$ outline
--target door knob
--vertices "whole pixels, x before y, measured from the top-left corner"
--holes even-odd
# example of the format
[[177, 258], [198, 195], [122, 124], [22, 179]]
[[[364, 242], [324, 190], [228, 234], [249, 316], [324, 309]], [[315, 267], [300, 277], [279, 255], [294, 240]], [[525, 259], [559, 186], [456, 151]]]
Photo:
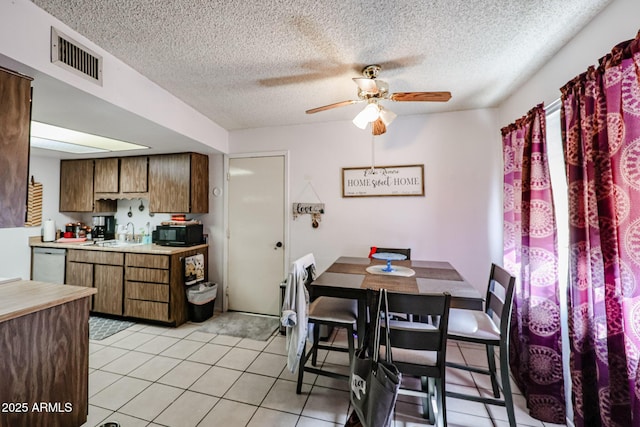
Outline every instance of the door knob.
[[275, 246], [274, 249], [274, 250], [278, 250], [277, 249], [282, 247], [283, 246], [282, 242], [280, 242], [278, 241]]

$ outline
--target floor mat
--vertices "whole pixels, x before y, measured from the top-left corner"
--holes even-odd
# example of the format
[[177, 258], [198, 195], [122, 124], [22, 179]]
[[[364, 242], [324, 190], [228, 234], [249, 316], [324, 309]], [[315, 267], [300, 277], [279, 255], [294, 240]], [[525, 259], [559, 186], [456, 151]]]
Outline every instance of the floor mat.
[[222, 313], [217, 313], [210, 319], [202, 323], [202, 327], [198, 330], [203, 332], [226, 335], [262, 341], [267, 340], [279, 326], [279, 317], [260, 315], [229, 311]]
[[89, 319], [89, 338], [92, 340], [102, 340], [116, 333], [126, 329], [135, 324], [135, 322], [121, 320], [101, 317], [92, 315]]

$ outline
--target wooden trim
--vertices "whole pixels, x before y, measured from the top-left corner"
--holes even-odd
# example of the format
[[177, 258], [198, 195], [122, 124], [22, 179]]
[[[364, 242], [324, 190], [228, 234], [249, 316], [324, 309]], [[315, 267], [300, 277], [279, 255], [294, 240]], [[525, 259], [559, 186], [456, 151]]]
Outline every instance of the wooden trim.
[[2, 71], [12, 75], [15, 76], [26, 79], [30, 81], [32, 81], [35, 79], [32, 77], [28, 76], [16, 71], [12, 70], [9, 69], [2, 66], [0, 66], [0, 71]]

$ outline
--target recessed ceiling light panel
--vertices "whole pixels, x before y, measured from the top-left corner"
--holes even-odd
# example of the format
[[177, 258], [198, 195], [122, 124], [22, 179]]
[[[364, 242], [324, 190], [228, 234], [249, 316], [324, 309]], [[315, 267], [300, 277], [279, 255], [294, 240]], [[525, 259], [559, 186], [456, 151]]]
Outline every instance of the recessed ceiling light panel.
[[[38, 122], [32, 121], [31, 126], [32, 147], [35, 138], [49, 141], [46, 145], [53, 147], [52, 141], [83, 147], [89, 151], [82, 151], [82, 153], [116, 151], [123, 151], [144, 149], [148, 149], [149, 147], [86, 133], [63, 128]], [[77, 153], [81, 151], [69, 151], [65, 149], [60, 151], [73, 152]], [[57, 148], [37, 147], [55, 150]]]

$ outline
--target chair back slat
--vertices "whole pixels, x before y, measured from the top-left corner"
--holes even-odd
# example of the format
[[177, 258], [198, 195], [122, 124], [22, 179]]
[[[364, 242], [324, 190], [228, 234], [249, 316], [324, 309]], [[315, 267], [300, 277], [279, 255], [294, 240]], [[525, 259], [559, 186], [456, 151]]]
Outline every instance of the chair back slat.
[[513, 294], [515, 286], [515, 278], [509, 274], [506, 270], [496, 264], [492, 264], [491, 270], [485, 303], [486, 305], [485, 311], [498, 321], [500, 328], [503, 333], [508, 330], [513, 302]]
[[[442, 338], [442, 332], [438, 329], [429, 330], [421, 329], [409, 330], [411, 329], [402, 329], [392, 326], [390, 330], [390, 334], [391, 344], [393, 348], [400, 348], [424, 351], [440, 351], [443, 343]], [[385, 333], [383, 324], [382, 333], [383, 335]], [[405, 323], [414, 323], [412, 322], [402, 322]]]
[[487, 310], [485, 311], [489, 312], [489, 309], [493, 312], [491, 313], [497, 315], [495, 316], [500, 316], [503, 310], [504, 306], [504, 301], [496, 295], [492, 293], [488, 298], [487, 301]]
[[388, 292], [389, 311], [394, 312], [410, 314], [421, 316], [443, 316], [447, 310], [445, 304], [446, 294], [407, 294], [392, 292]]
[[392, 347], [416, 350], [441, 351], [446, 344], [446, 333], [448, 325], [449, 310], [451, 297], [448, 293], [443, 294], [423, 295], [394, 293], [388, 292], [389, 312], [410, 314], [418, 318], [427, 318], [431, 316], [438, 319], [437, 325], [433, 326], [418, 323], [401, 321], [389, 324], [390, 328], [390, 337]]

